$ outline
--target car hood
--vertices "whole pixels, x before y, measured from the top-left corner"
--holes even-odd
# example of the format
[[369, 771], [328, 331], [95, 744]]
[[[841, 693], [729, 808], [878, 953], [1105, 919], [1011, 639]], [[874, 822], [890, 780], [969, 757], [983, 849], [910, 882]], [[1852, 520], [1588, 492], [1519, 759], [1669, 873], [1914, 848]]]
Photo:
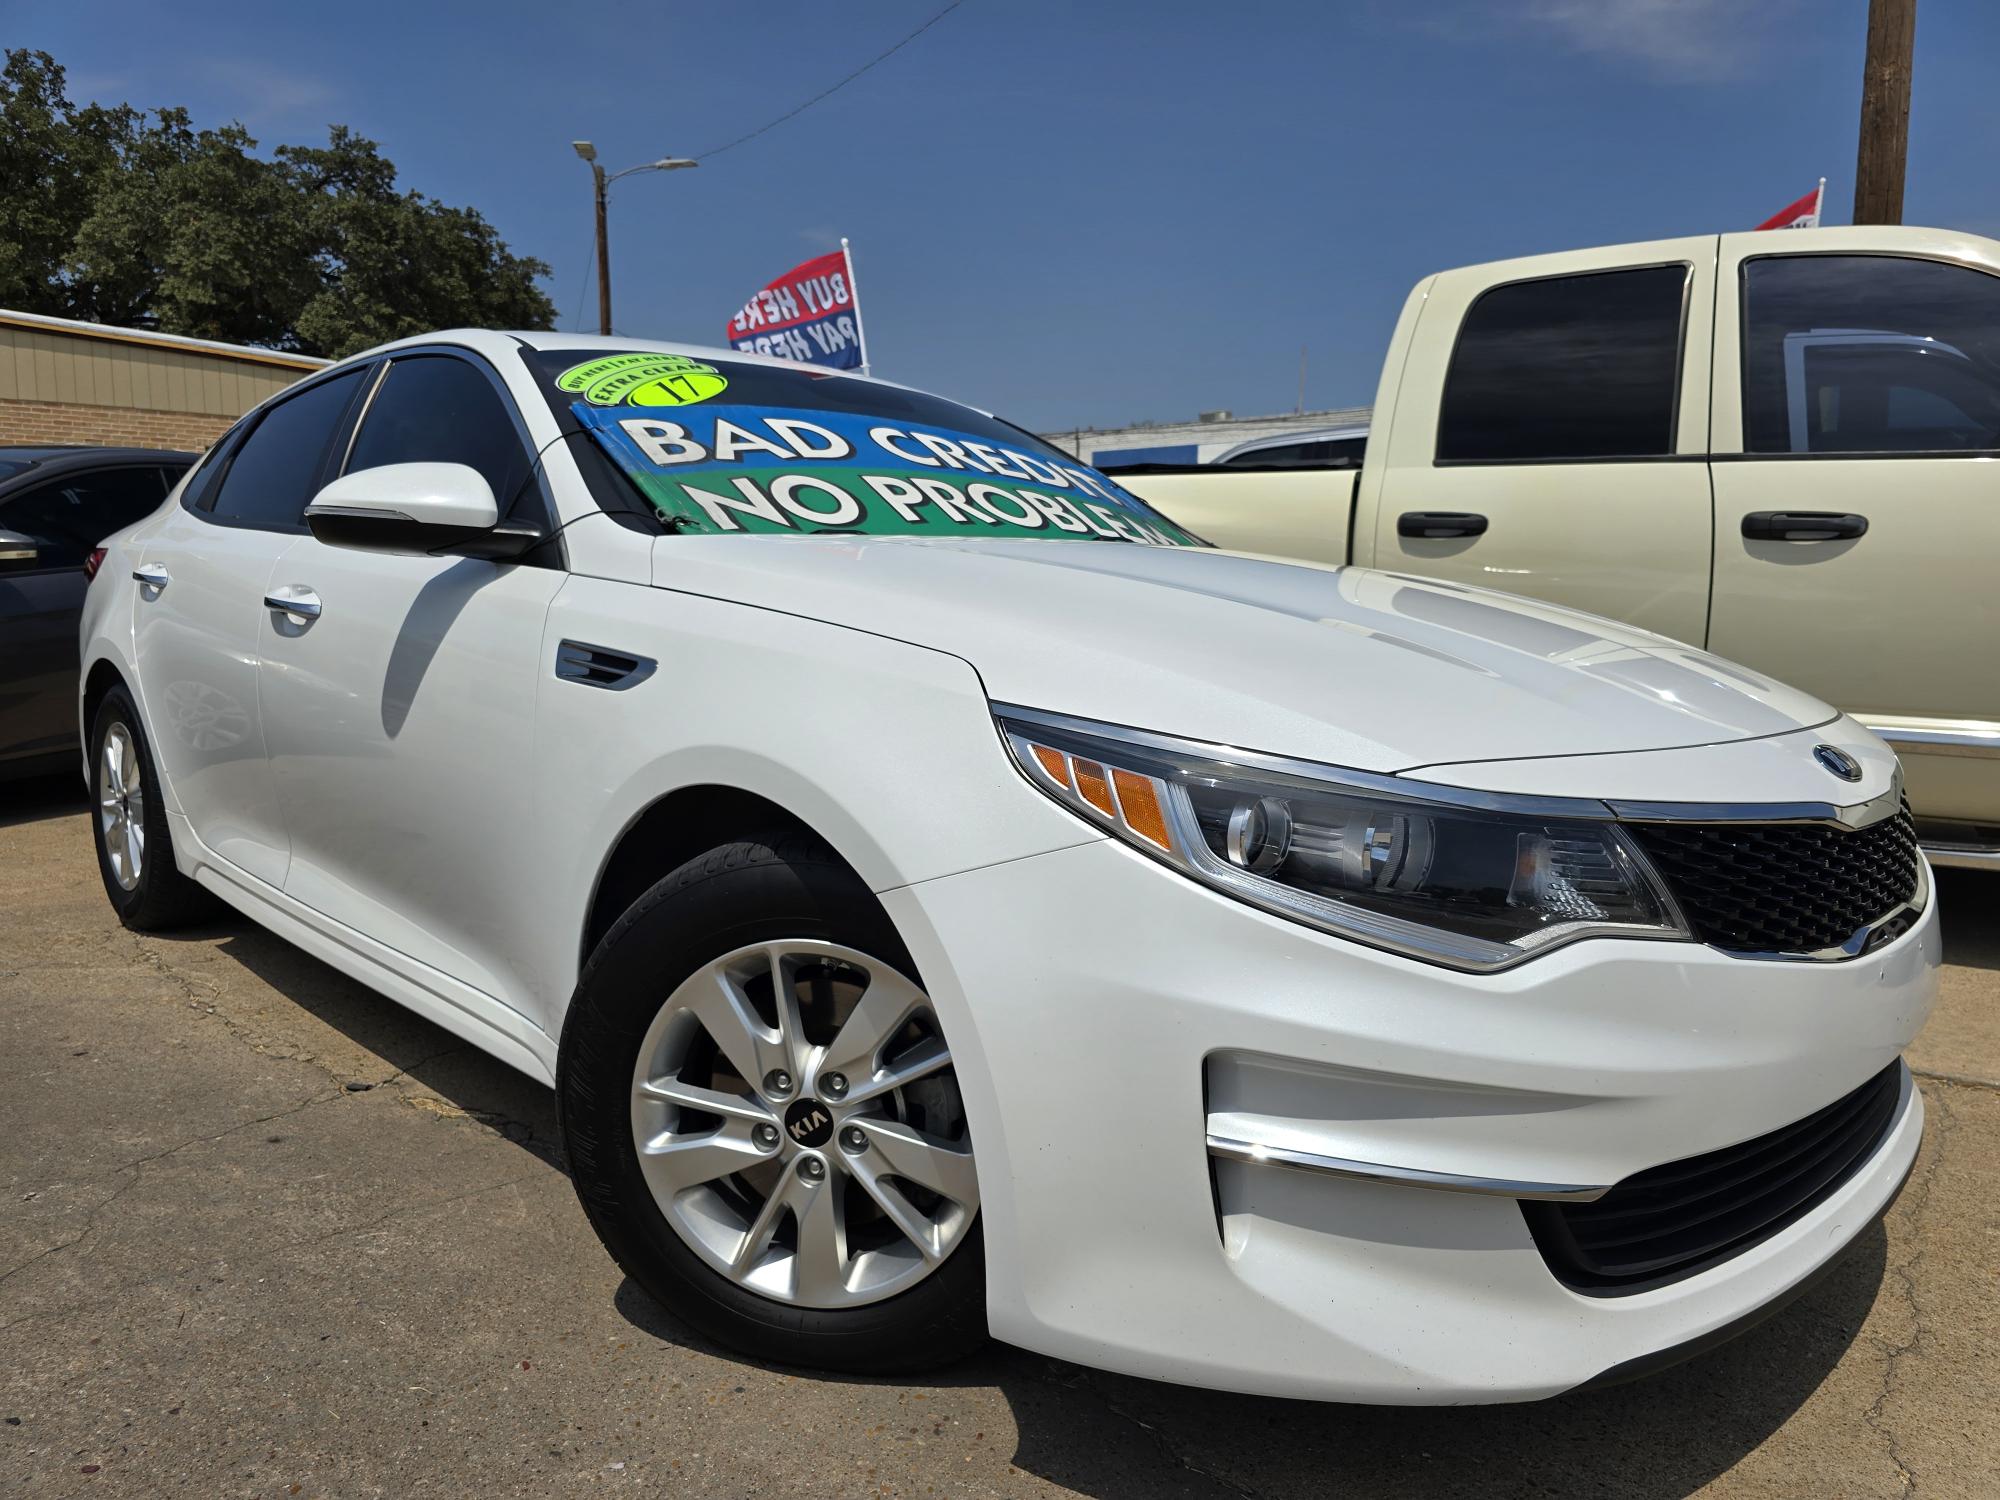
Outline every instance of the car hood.
[[955, 654], [973, 664], [992, 700], [1351, 768], [1392, 773], [1451, 763], [1669, 749], [1778, 735], [1831, 721], [1836, 713], [1820, 701], [1665, 637], [1527, 599], [1389, 572], [1321, 566], [1217, 551], [1102, 542], [822, 536], [661, 537], [653, 548], [654, 585], [787, 612]]

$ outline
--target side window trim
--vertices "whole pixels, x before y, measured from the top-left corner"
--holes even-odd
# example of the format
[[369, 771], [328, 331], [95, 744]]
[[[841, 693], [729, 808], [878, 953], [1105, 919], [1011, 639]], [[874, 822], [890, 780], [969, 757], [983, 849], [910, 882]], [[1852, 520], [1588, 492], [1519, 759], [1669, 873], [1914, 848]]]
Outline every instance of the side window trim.
[[390, 367], [395, 362], [393, 358], [385, 358], [377, 361], [372, 375], [364, 381], [365, 391], [350, 420], [345, 424], [344, 439], [341, 443], [341, 456], [338, 464], [334, 466], [330, 477], [339, 477], [347, 473], [355, 445], [377, 393], [386, 379]]
[[475, 368], [493, 390], [514, 431], [519, 450], [528, 468], [521, 485], [513, 497], [495, 497], [502, 506], [500, 521], [519, 520], [518, 509], [524, 504], [533, 504], [539, 513], [531, 518], [551, 531], [557, 530], [554, 507], [540, 453], [518, 405], [497, 368], [474, 351], [459, 346], [426, 344], [396, 349], [381, 361], [381, 369], [369, 384], [367, 394], [349, 432], [336, 475], [345, 475], [377, 391], [386, 383], [395, 364], [419, 358], [440, 357], [452, 359]]
[[[1702, 461], [1707, 455], [1679, 451], [1680, 416], [1685, 391], [1688, 354], [1688, 326], [1697, 266], [1688, 259], [1667, 259], [1524, 277], [1483, 288], [1460, 315], [1438, 389], [1438, 426], [1433, 437], [1432, 467], [1499, 467], [1535, 464], [1603, 464]], [[1677, 316], [1672, 396], [1667, 425], [1669, 451], [1661, 454], [1601, 455], [1513, 458], [1443, 458], [1445, 400], [1467, 327], [1483, 301], [1496, 293], [1527, 285], [1676, 267], [1684, 272]]]
[[1989, 459], [2000, 455], [2000, 444], [1984, 448], [1785, 451], [1749, 448], [1748, 396], [1751, 384], [1750, 274], [1752, 266], [1766, 262], [1814, 259], [1866, 259], [1946, 266], [1973, 272], [2000, 282], [1993, 267], [1946, 254], [1880, 249], [1831, 249], [1795, 250], [1775, 249], [1741, 256], [1736, 268], [1736, 317], [1738, 341], [1735, 375], [1741, 450], [1715, 453], [1710, 458], [1723, 462], [1872, 462], [1920, 459]]
[[183, 509], [206, 518], [219, 491], [220, 477], [232, 459], [236, 448], [252, 424], [245, 418], [239, 418], [216, 442], [205, 456], [195, 464], [193, 480], [182, 493], [180, 503]]

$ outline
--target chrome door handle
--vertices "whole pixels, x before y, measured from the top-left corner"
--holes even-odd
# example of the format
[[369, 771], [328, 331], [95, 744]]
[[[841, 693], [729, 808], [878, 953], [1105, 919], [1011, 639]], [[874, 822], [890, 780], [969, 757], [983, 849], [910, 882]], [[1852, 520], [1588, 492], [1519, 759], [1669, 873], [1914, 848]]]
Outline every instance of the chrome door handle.
[[164, 566], [156, 563], [148, 563], [134, 569], [131, 575], [134, 581], [156, 591], [164, 589], [170, 583], [170, 574]]
[[294, 585], [265, 596], [263, 602], [267, 610], [278, 612], [307, 621], [317, 620], [322, 612], [322, 605], [316, 594], [310, 589]]

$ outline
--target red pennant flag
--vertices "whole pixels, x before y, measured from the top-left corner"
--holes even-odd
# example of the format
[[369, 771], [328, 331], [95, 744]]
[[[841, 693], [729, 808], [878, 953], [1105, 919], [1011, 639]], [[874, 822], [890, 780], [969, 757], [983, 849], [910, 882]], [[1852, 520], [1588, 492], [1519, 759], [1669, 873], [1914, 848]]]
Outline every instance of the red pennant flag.
[[1756, 226], [1757, 231], [1770, 230], [1819, 227], [1825, 182], [1822, 177], [1817, 188], [1796, 200], [1765, 221]]

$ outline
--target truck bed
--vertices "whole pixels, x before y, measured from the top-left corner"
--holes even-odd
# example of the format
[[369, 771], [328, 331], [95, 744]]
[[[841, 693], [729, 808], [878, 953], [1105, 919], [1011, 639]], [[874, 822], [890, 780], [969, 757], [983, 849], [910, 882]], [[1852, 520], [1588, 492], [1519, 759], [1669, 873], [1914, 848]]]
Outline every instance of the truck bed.
[[1172, 468], [1145, 466], [1113, 472], [1118, 483], [1219, 548], [1341, 565], [1350, 560], [1351, 530], [1359, 469], [1259, 469], [1215, 467]]

